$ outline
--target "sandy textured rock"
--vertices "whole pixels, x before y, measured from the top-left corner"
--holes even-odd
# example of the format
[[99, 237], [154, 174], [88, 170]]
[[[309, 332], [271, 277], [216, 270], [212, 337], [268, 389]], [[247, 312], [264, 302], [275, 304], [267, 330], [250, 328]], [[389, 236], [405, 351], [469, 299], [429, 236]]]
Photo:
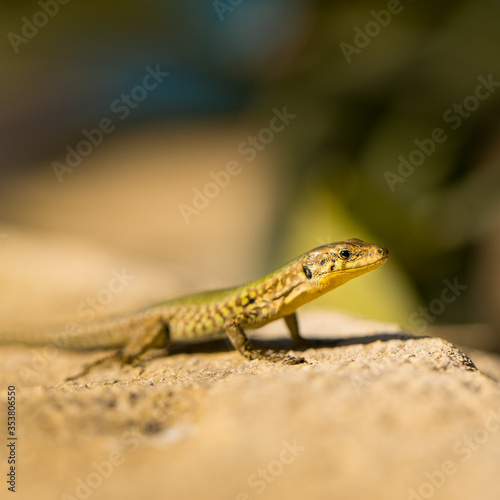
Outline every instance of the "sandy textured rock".
[[[310, 311], [300, 317], [306, 335], [324, 340], [324, 346], [302, 350], [309, 365], [287, 366], [247, 361], [221, 341], [188, 350], [178, 348], [170, 358], [155, 351], [138, 367], [102, 366], [79, 383], [61, 383], [63, 378], [102, 353], [55, 352], [44, 366], [44, 351], [10, 347], [0, 350], [3, 389], [10, 383], [18, 386], [18, 449], [19, 469], [17, 498], [94, 498], [242, 499], [261, 498], [417, 499], [422, 498], [491, 500], [500, 498], [500, 396], [498, 359], [477, 351], [478, 367], [485, 366], [485, 376], [462, 351], [440, 338], [410, 338], [396, 326], [363, 321], [336, 313]], [[294, 347], [280, 322], [254, 334], [257, 344], [287, 349]]]

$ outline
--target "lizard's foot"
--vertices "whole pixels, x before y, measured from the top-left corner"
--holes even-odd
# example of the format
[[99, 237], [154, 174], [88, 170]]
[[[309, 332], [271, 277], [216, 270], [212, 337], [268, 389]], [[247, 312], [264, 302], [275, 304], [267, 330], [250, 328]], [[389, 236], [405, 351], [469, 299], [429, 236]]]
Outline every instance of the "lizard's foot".
[[302, 357], [294, 357], [288, 354], [283, 353], [271, 350], [259, 350], [255, 348], [246, 336], [240, 325], [233, 321], [226, 324], [226, 334], [233, 345], [245, 358], [252, 360], [257, 359], [264, 360], [275, 363], [282, 363], [288, 365], [300, 364], [308, 362]]
[[304, 363], [308, 364], [304, 357], [295, 357], [288, 354], [283, 353], [270, 350], [262, 351], [256, 351], [256, 355], [254, 359], [260, 359], [275, 363], [281, 363], [287, 365], [292, 365]]
[[64, 382], [74, 381], [86, 375], [97, 366], [104, 364], [110, 361], [118, 361], [125, 362], [121, 350], [112, 354], [105, 356], [94, 361], [86, 364], [78, 373], [73, 376], [67, 377]]
[[283, 364], [288, 365], [293, 365], [305, 363], [303, 364], [309, 364], [307, 360], [303, 357], [298, 357], [288, 356], [287, 358], [283, 360]]

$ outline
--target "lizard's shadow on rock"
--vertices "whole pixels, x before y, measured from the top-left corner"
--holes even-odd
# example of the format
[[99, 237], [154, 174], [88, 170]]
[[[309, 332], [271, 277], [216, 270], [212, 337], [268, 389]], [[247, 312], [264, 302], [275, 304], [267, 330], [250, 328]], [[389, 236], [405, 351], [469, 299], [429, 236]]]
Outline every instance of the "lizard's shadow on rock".
[[[388, 333], [379, 333], [371, 335], [359, 336], [349, 336], [338, 338], [322, 338], [307, 337], [304, 344], [297, 344], [290, 338], [282, 338], [265, 340], [259, 339], [254, 339], [250, 336], [252, 343], [256, 348], [265, 350], [270, 349], [280, 351], [286, 351], [290, 350], [302, 352], [312, 348], [332, 348], [351, 345], [368, 344], [378, 341], [403, 340], [415, 339], [419, 337], [401, 332], [399, 333], [392, 332]], [[194, 353], [223, 352], [235, 350], [228, 339], [219, 339], [191, 344], [185, 343], [175, 343], [169, 349], [169, 354]]]

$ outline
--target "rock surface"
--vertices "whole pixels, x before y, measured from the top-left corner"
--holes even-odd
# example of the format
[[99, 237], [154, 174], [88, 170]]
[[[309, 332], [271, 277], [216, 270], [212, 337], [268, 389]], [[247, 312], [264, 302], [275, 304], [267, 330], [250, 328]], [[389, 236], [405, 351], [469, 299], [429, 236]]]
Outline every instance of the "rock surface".
[[[286, 366], [246, 360], [221, 341], [188, 349], [180, 346], [168, 358], [160, 351], [149, 354], [141, 366], [120, 368], [115, 364], [105, 364], [77, 382], [62, 382], [64, 378], [104, 353], [81, 353], [10, 347], [0, 349], [2, 389], [12, 384], [17, 386], [18, 477], [17, 482], [18, 498], [56, 499], [165, 498], [177, 500], [206, 499], [377, 499], [496, 500], [500, 497], [500, 411], [499, 358], [477, 351], [470, 358], [452, 344], [438, 338], [412, 338], [395, 326], [359, 320], [339, 313], [312, 310], [300, 315], [302, 330], [307, 337], [322, 339], [322, 345], [301, 350], [308, 365]], [[296, 351], [280, 321], [252, 335], [257, 345]], [[3, 415], [7, 411], [2, 397]]]

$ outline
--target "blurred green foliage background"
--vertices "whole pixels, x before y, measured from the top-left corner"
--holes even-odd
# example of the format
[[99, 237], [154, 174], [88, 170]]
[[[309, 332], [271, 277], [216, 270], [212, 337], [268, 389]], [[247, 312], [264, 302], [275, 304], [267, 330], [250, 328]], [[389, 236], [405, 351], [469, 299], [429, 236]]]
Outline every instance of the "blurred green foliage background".
[[[119, 128], [119, 133], [153, 123], [174, 125], [203, 120], [208, 126], [221, 120], [267, 123], [273, 107], [296, 115], [292, 126], [271, 145], [276, 155], [275, 209], [269, 214], [272, 229], [264, 242], [268, 259], [261, 267], [265, 272], [295, 255], [321, 243], [357, 236], [389, 247], [393, 267], [360, 284], [325, 298], [325, 302], [415, 327], [421, 310], [440, 298], [447, 279], [468, 288], [443, 309], [435, 302], [435, 323], [479, 323], [488, 326], [500, 345], [500, 164], [500, 1], [326, 1], [284, 0], [158, 1], [108, 3], [39, 1], [3, 1], [0, 27], [5, 37], [0, 49], [2, 60], [0, 135], [2, 182], [0, 193], [9, 191], [12, 174], [30, 176], [42, 163], [44, 170], [54, 157], [62, 160], [65, 146], [77, 141], [83, 127], [93, 127], [109, 110], [109, 103], [140, 81], [145, 67], [158, 65], [170, 73], [168, 83], [150, 95]], [[246, 228], [244, 217], [228, 236], [228, 241]]]

